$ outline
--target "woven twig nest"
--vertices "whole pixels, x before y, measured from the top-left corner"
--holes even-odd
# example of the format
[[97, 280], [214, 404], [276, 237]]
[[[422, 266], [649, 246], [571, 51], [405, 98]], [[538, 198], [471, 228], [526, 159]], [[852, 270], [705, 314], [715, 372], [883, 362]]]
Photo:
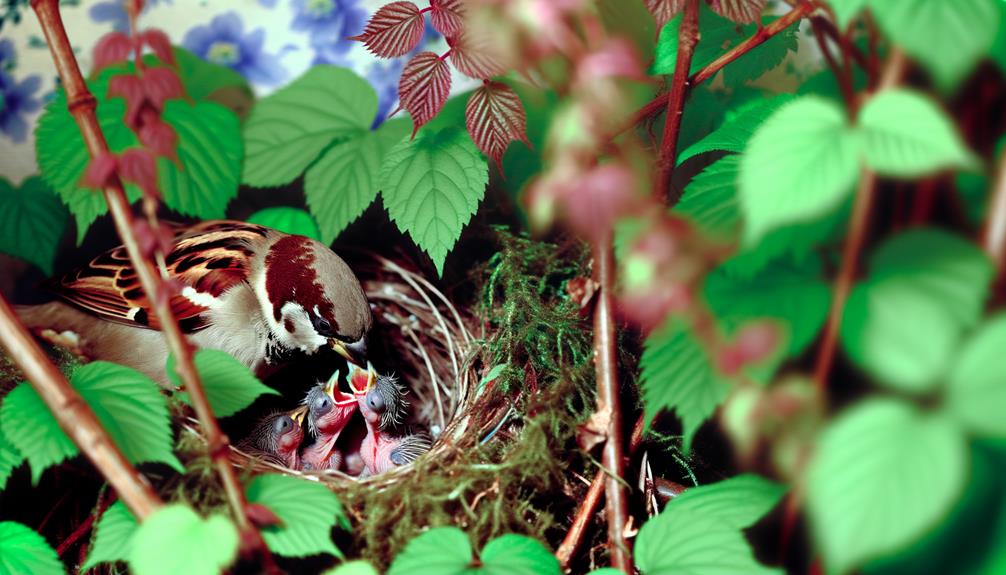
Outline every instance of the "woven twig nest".
[[[437, 458], [449, 451], [487, 439], [502, 420], [507, 407], [499, 402], [480, 401], [480, 343], [485, 335], [475, 329], [476, 322], [466, 311], [460, 310], [426, 278], [383, 256], [367, 253], [354, 266], [371, 304], [375, 322], [374, 337], [391, 348], [396, 359], [394, 369], [401, 383], [408, 388], [409, 412], [408, 422], [416, 429], [429, 432], [434, 440], [431, 450], [421, 458]], [[357, 478], [338, 471], [296, 471], [255, 457], [233, 447], [232, 459], [236, 464], [253, 472], [280, 472], [316, 479], [335, 489], [364, 486], [380, 489], [413, 472], [412, 464], [373, 476]], [[376, 366], [380, 372], [389, 371], [383, 366]]]

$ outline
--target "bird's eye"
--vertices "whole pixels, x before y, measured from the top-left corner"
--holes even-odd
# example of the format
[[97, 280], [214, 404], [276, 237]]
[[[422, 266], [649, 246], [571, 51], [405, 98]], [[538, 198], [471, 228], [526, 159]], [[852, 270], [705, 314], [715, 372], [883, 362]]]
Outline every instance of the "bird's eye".
[[384, 411], [387, 407], [384, 398], [380, 394], [373, 392], [368, 393], [366, 400], [369, 408], [373, 411], [379, 413]]
[[281, 434], [286, 432], [293, 428], [294, 424], [293, 420], [288, 416], [284, 416], [277, 419], [274, 425], [274, 428], [276, 432]]
[[327, 413], [332, 409], [333, 405], [332, 400], [327, 396], [322, 396], [315, 400], [313, 404], [312, 408], [315, 413], [319, 415], [323, 415]]
[[332, 327], [331, 322], [323, 317], [315, 315], [311, 315], [311, 320], [314, 328], [319, 334], [326, 337], [330, 337], [334, 335], [334, 331]]

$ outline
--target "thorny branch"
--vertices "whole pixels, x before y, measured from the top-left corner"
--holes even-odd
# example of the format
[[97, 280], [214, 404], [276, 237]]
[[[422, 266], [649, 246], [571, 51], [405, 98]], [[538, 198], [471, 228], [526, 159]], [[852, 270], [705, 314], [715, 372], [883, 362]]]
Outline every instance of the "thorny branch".
[[[213, 413], [193, 362], [193, 348], [186, 339], [169, 305], [169, 287], [155, 267], [145, 256], [134, 233], [134, 219], [120, 179], [115, 174], [103, 191], [118, 233], [126, 249], [143, 289], [149, 296], [171, 352], [176, 359], [176, 369], [189, 396], [209, 445], [209, 454], [217, 470], [235, 519], [244, 536], [242, 540], [248, 550], [260, 550], [266, 558], [268, 553], [259, 534], [246, 515], [243, 491], [229, 460], [228, 439], [222, 432]], [[32, 0], [31, 5], [38, 18], [50, 49], [61, 81], [66, 91], [68, 107], [79, 127], [92, 158], [108, 151], [108, 146], [95, 114], [96, 102], [94, 96], [89, 92], [68, 39], [58, 8], [58, 0]]]
[[90, 407], [70, 384], [18, 319], [6, 300], [0, 295], [0, 341], [11, 359], [15, 361], [66, 434], [72, 440], [112, 486], [137, 518], [142, 521], [163, 504], [144, 476], [139, 473], [125, 457], [105, 430]]
[[658, 161], [658, 174], [656, 184], [656, 197], [659, 202], [667, 203], [670, 178], [676, 163], [677, 153], [677, 146], [684, 106], [689, 86], [689, 74], [695, 49], [699, 39], [699, 29], [698, 22], [699, 4], [698, 0], [687, 0], [678, 33], [678, 47], [671, 87], [667, 98], [666, 115]]

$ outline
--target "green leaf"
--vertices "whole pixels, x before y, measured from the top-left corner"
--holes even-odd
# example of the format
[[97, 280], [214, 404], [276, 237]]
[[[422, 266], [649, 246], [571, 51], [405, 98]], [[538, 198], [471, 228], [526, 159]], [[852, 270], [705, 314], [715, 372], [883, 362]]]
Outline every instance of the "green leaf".
[[907, 53], [920, 61], [933, 75], [938, 84], [945, 89], [951, 89], [970, 73], [979, 60], [989, 53], [995, 39], [1000, 20], [1000, 0], [958, 0], [951, 2], [944, 0], [869, 0], [872, 12], [882, 30]]
[[[727, 65], [723, 70], [724, 85], [728, 87], [736, 87], [757, 79], [767, 72], [776, 68], [782, 63], [790, 52], [797, 53], [799, 42], [799, 27], [795, 22], [748, 52], [742, 57]], [[753, 36], [758, 30], [757, 26], [753, 24], [743, 26], [743, 36], [747, 38]], [[775, 15], [762, 18], [763, 28], [779, 18]]]
[[16, 188], [8, 181], [0, 176], [0, 252], [20, 258], [37, 266], [47, 275], [52, 275], [52, 265], [59, 242], [66, 228], [68, 217], [67, 211], [58, 198], [40, 178], [33, 176], [23, 181], [20, 188]]
[[744, 474], [711, 484], [687, 489], [668, 504], [664, 512], [676, 514], [689, 514], [714, 518], [723, 522], [734, 529], [743, 529], [752, 526], [776, 506], [786, 491], [785, 487], [754, 474]]
[[781, 323], [788, 340], [787, 356], [795, 357], [801, 354], [816, 338], [828, 314], [831, 298], [831, 291], [820, 264], [816, 257], [807, 259], [800, 265], [780, 263], [770, 266], [754, 277], [738, 277], [730, 273], [730, 260], [706, 276], [704, 292], [708, 304], [727, 333], [744, 322], [760, 319], [771, 319]]
[[488, 182], [488, 165], [466, 134], [457, 128], [447, 128], [439, 132], [422, 134], [412, 141], [399, 142], [386, 156], [381, 172], [381, 187], [385, 204], [391, 217], [402, 231], [408, 233], [419, 246], [430, 255], [440, 275], [446, 256], [460, 236], [461, 230], [478, 208]]
[[670, 575], [682, 573], [690, 573], [706, 575], [759, 574], [782, 574], [781, 570], [768, 568], [758, 563], [754, 557], [750, 546], [739, 529], [719, 517], [702, 515], [695, 505], [675, 511], [673, 501], [663, 512], [647, 521], [638, 532], [635, 547], [635, 561], [642, 575]]
[[5, 521], [0, 523], [0, 575], [22, 575], [26, 574], [39, 575], [65, 574], [66, 570], [56, 553], [42, 536], [26, 526], [15, 522]]
[[938, 414], [925, 414], [906, 403], [891, 399], [873, 399], [860, 404], [844, 413], [824, 431], [807, 471], [807, 498], [812, 528], [829, 570], [846, 572], [868, 560], [895, 552], [922, 535], [945, 516], [959, 496], [966, 481], [968, 464], [967, 447], [963, 434], [950, 420]]
[[382, 162], [390, 149], [408, 135], [411, 124], [407, 118], [397, 118], [384, 122], [376, 131], [362, 130], [330, 148], [306, 171], [304, 184], [307, 205], [319, 223], [323, 243], [329, 244], [373, 202], [379, 190], [379, 181]]
[[387, 575], [459, 575], [471, 573], [468, 568], [472, 561], [472, 550], [467, 534], [455, 527], [438, 527], [429, 530], [412, 539], [400, 554], [395, 557], [387, 571]]
[[178, 68], [178, 73], [183, 82], [188, 96], [197, 102], [209, 98], [219, 91], [228, 88], [236, 88], [250, 92], [250, 89], [246, 80], [240, 73], [229, 67], [209, 62], [179, 46], [173, 46], [173, 52]]
[[[101, 192], [81, 187], [80, 182], [90, 158], [82, 136], [74, 120], [67, 109], [66, 95], [62, 89], [58, 89], [54, 98], [47, 105], [36, 127], [36, 151], [41, 177], [59, 196], [63, 203], [68, 206], [76, 221], [78, 245], [82, 242], [87, 230], [97, 217], [107, 213], [107, 206]], [[126, 107], [123, 98], [105, 99], [109, 81], [115, 73], [111, 71], [86, 85], [97, 99], [97, 118], [111, 151], [118, 152], [137, 145], [138, 141], [133, 133], [123, 122]], [[132, 202], [140, 197], [140, 191], [133, 185], [126, 185], [127, 198]]]
[[485, 544], [481, 556], [482, 567], [475, 572], [486, 575], [560, 575], [562, 571], [556, 557], [538, 541], [529, 537], [515, 534], [505, 534]]
[[[280, 395], [277, 391], [261, 383], [246, 366], [223, 351], [208, 349], [196, 350], [194, 362], [214, 414], [218, 417], [228, 417], [248, 407], [261, 395]], [[181, 387], [182, 383], [175, 370], [175, 358], [170, 355], [166, 369], [170, 380], [176, 387]], [[187, 393], [181, 393], [181, 397], [187, 404], [190, 400]]]
[[950, 168], [969, 168], [977, 165], [977, 160], [966, 148], [950, 119], [930, 101], [918, 93], [907, 90], [886, 90], [869, 100], [861, 111], [858, 120], [862, 141], [863, 153], [867, 164], [881, 175], [901, 177], [913, 177], [922, 176]]
[[950, 413], [970, 431], [981, 435], [1006, 436], [1006, 384], [1006, 373], [1003, 369], [1003, 354], [1006, 349], [1006, 315], [1000, 314], [984, 325], [964, 346], [950, 374], [947, 396], [947, 403]]
[[4, 397], [0, 409], [0, 426], [4, 435], [17, 450], [24, 455], [30, 466], [33, 483], [37, 483], [43, 471], [52, 465], [59, 464], [67, 458], [75, 456], [78, 452], [77, 448], [63, 432], [43, 401], [29, 384], [21, 383]]
[[242, 150], [239, 121], [232, 111], [216, 103], [202, 102], [193, 105], [183, 100], [167, 101], [161, 118], [174, 128], [179, 138], [179, 144], [176, 150], [181, 166], [166, 158], [158, 158], [159, 187], [166, 205], [179, 213], [206, 219], [223, 218], [228, 202], [236, 196], [241, 174]]
[[740, 156], [726, 156], [710, 165], [688, 183], [680, 200], [673, 208], [674, 212], [691, 220], [703, 234], [725, 240], [734, 238], [740, 228], [740, 216], [736, 190], [739, 171]]
[[844, 31], [855, 16], [864, 9], [870, 0], [827, 0], [834, 11], [838, 26], [840, 30]]
[[855, 287], [846, 306], [841, 332], [841, 340], [844, 348], [854, 362], [864, 367], [882, 382], [896, 389], [912, 392], [922, 392], [934, 389], [946, 369], [962, 332], [976, 325], [984, 307], [992, 275], [992, 267], [985, 255], [969, 242], [948, 233], [936, 230], [921, 229], [902, 233], [882, 244], [869, 260], [869, 277]]
[[804, 96], [782, 107], [763, 123], [751, 138], [740, 162], [739, 189], [741, 207], [746, 219], [745, 238], [752, 245], [769, 231], [782, 225], [811, 219], [835, 209], [849, 193], [859, 174], [856, 134], [847, 126], [844, 113], [840, 106], [828, 100], [813, 96]]
[[97, 523], [95, 530], [95, 539], [87, 558], [82, 567], [82, 571], [86, 571], [101, 563], [126, 562], [130, 557], [133, 541], [133, 535], [139, 527], [139, 523], [120, 499], [106, 509]]
[[672, 319], [669, 323], [646, 338], [640, 363], [642, 371], [641, 381], [647, 422], [664, 409], [673, 410], [682, 421], [684, 439], [683, 448], [688, 451], [695, 433], [701, 424], [710, 417], [726, 396], [730, 388], [729, 381], [715, 370], [706, 351], [690, 330], [678, 321]]
[[4, 489], [8, 480], [14, 469], [20, 465], [25, 459], [15, 447], [5, 438], [0, 428], [0, 492]]
[[[724, 52], [737, 44], [745, 38], [741, 28], [734, 22], [715, 13], [705, 5], [701, 5], [699, 12], [699, 24], [700, 38], [694, 52], [690, 70], [691, 75], [713, 61]], [[658, 36], [655, 59], [650, 73], [656, 75], [670, 75], [674, 73], [677, 58], [679, 29], [684, 14], [678, 14], [661, 28]]]
[[740, 106], [733, 114], [728, 116], [720, 127], [683, 151], [678, 158], [678, 165], [690, 158], [703, 153], [714, 151], [742, 152], [756, 130], [763, 122], [780, 108], [794, 100], [794, 96], [787, 94], [782, 94], [771, 98], [755, 100]]
[[322, 240], [318, 225], [310, 214], [303, 210], [286, 206], [278, 206], [260, 210], [248, 217], [247, 222], [261, 225], [289, 234], [306, 236], [318, 240]]
[[324, 575], [379, 575], [378, 571], [368, 562], [363, 560], [356, 560], [343, 563], [325, 572]]
[[235, 560], [238, 548], [238, 531], [230, 520], [221, 515], [214, 515], [204, 520], [188, 507], [180, 504], [172, 504], [162, 508], [146, 519], [134, 534], [128, 564], [139, 575], [175, 575], [181, 573], [188, 575], [217, 575]]
[[[997, 34], [990, 52], [992, 58], [1002, 72], [1006, 74], [1006, 1], [1000, 4], [1000, 23]], [[1006, 553], [1003, 557], [1006, 558]]]
[[369, 83], [348, 69], [320, 65], [311, 67], [304, 75], [256, 104], [245, 126], [245, 156], [243, 182], [258, 187], [283, 185], [295, 179], [334, 141], [348, 138], [368, 129], [374, 119], [377, 109], [377, 97]]
[[260, 530], [270, 551], [282, 556], [301, 557], [324, 553], [342, 558], [343, 554], [332, 542], [330, 533], [335, 524], [348, 525], [348, 520], [336, 495], [325, 485], [295, 477], [276, 474], [264, 474], [256, 477], [247, 485], [246, 494], [249, 502], [263, 505], [272, 511], [281, 521], [281, 525], [266, 527]]

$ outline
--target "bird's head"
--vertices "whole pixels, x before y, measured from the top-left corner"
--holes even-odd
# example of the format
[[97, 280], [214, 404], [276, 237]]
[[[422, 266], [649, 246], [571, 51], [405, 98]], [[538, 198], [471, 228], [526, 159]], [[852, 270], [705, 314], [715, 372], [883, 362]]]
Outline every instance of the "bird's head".
[[296, 455], [299, 446], [303, 438], [303, 430], [295, 412], [290, 414], [281, 412], [269, 415], [262, 419], [256, 427], [252, 435], [252, 447], [265, 453], [274, 455], [285, 461]]
[[303, 401], [303, 408], [306, 412], [309, 429], [314, 436], [329, 436], [339, 433], [346, 425], [358, 407], [355, 394], [346, 393], [338, 388], [340, 372], [336, 371], [327, 383], [319, 384], [310, 390]]
[[375, 425], [380, 431], [401, 423], [408, 403], [404, 398], [406, 391], [394, 375], [378, 375], [370, 363], [366, 370], [354, 364], [350, 365], [349, 381], [360, 407], [360, 411], [369, 424]]
[[364, 363], [366, 354], [366, 335], [373, 323], [370, 307], [359, 281], [346, 263], [330, 249], [320, 242], [303, 236], [283, 235], [271, 244], [264, 258], [262, 272], [255, 280], [256, 294], [270, 330], [277, 343], [285, 349], [298, 350], [312, 354], [322, 347], [328, 345], [352, 362]]

